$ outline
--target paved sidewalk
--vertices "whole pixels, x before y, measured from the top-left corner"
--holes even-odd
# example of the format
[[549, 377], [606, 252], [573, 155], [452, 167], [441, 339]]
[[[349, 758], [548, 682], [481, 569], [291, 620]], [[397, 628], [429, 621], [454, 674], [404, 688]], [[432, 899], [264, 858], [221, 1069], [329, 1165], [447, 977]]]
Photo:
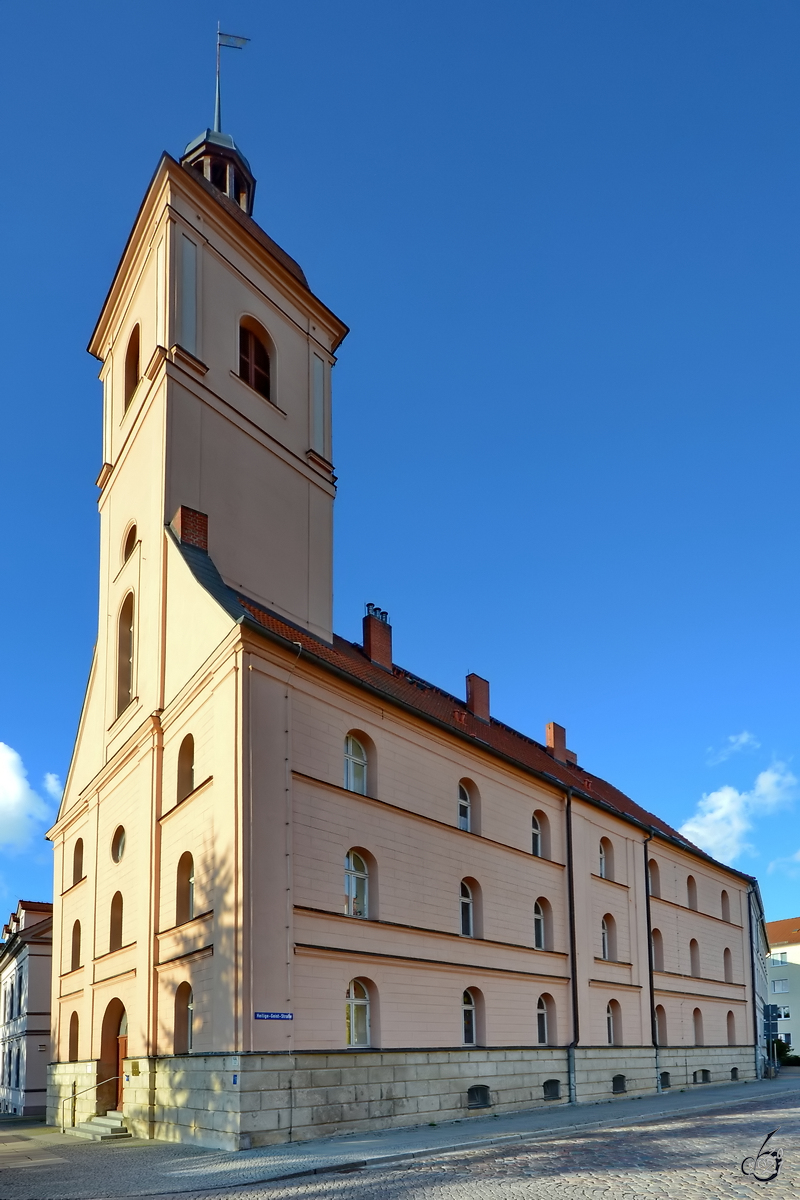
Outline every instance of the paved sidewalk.
[[727, 1113], [756, 1101], [783, 1108], [800, 1106], [800, 1076], [735, 1085], [704, 1085], [637, 1100], [618, 1100], [574, 1107], [564, 1105], [494, 1117], [472, 1118], [444, 1124], [355, 1134], [233, 1153], [140, 1140], [112, 1144], [85, 1142], [60, 1134], [58, 1130], [18, 1118], [0, 1118], [0, 1200], [110, 1200], [118, 1197], [161, 1196], [245, 1186], [251, 1184], [426, 1158], [454, 1151], [552, 1139], [604, 1126], [615, 1129], [656, 1119], [717, 1110]]

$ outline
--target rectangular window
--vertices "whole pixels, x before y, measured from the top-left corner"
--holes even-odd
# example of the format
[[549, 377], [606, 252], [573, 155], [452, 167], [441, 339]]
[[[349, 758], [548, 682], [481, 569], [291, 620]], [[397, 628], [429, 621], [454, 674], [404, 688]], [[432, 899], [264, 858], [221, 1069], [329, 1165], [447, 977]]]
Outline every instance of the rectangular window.
[[197, 354], [197, 245], [184, 234], [181, 240], [182, 251], [181, 260], [181, 345], [192, 354]]
[[772, 979], [772, 993], [784, 993], [789, 991], [789, 982], [787, 977], [782, 979]]
[[790, 1010], [788, 1006], [777, 1006], [777, 1015], [778, 1019], [790, 1019]]
[[313, 354], [313, 389], [312, 412], [312, 449], [318, 453], [324, 456], [325, 452], [324, 429], [324, 401], [325, 365], [323, 361], [318, 355]]

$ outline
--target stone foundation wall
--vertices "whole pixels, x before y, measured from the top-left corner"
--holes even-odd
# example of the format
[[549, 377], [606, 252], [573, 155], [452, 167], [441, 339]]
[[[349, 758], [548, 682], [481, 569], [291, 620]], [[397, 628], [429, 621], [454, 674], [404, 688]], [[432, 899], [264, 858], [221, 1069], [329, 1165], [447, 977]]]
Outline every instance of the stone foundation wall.
[[[48, 1078], [46, 1120], [48, 1125], [60, 1125], [62, 1117], [62, 1101], [67, 1101], [63, 1106], [65, 1125], [78, 1124], [97, 1114], [98, 1110], [97, 1091], [92, 1087], [98, 1083], [98, 1063], [94, 1060], [79, 1062], [51, 1063], [48, 1067]], [[74, 1106], [70, 1102], [74, 1085], [76, 1094]], [[88, 1091], [83, 1089], [93, 1088]]]
[[[518, 1048], [423, 1051], [316, 1052], [291, 1054], [195, 1055], [126, 1060], [123, 1109], [128, 1127], [135, 1136], [233, 1150], [355, 1131], [426, 1124], [568, 1103], [569, 1094], [567, 1049]], [[652, 1047], [588, 1047], [575, 1050], [576, 1100], [586, 1103], [652, 1094], [657, 1092], [656, 1058]], [[745, 1047], [660, 1048], [658, 1071], [669, 1071], [671, 1088], [693, 1086], [694, 1071], [708, 1071], [712, 1083], [731, 1082], [731, 1067], [737, 1068], [740, 1082], [755, 1077], [752, 1048]], [[61, 1064], [51, 1068], [48, 1122], [57, 1122], [55, 1099], [68, 1095], [73, 1078], [79, 1089], [90, 1083], [85, 1064]], [[78, 1100], [76, 1122], [97, 1111], [93, 1092]], [[488, 1106], [470, 1106], [470, 1087], [488, 1087]], [[544, 1082], [558, 1081], [559, 1098], [544, 1099]], [[624, 1091], [613, 1092], [614, 1076], [624, 1076]]]

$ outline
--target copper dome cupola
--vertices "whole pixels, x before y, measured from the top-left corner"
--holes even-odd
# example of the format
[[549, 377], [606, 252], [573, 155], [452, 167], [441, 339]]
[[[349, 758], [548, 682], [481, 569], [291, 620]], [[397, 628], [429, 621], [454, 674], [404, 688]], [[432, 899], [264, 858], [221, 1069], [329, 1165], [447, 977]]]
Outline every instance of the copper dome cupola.
[[235, 203], [248, 215], [252, 215], [256, 182], [246, 158], [240, 151], [231, 135], [216, 129], [207, 129], [188, 144], [180, 160], [184, 167], [197, 171], [217, 189]]

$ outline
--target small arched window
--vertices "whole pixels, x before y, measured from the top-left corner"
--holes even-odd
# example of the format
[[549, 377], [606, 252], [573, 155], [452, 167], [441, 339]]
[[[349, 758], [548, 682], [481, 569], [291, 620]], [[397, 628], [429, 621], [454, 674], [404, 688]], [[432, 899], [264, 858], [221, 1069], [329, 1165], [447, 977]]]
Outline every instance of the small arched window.
[[79, 1057], [79, 1017], [77, 1011], [73, 1011], [70, 1018], [68, 1048], [68, 1060], [72, 1062], [78, 1061]]
[[600, 842], [599, 849], [599, 873], [601, 877], [612, 881], [615, 879], [614, 862], [614, 854], [613, 845], [608, 837], [603, 837]]
[[694, 977], [700, 977], [700, 958], [699, 945], [696, 939], [691, 939], [690, 944], [690, 974]]
[[124, 410], [127, 411], [137, 387], [140, 379], [140, 328], [138, 324], [134, 328], [129, 339], [125, 359], [124, 390]]
[[348, 985], [346, 996], [346, 1045], [351, 1046], [368, 1046], [370, 1042], [370, 1002], [368, 990], [364, 983], [357, 979], [353, 979]]
[[725, 982], [729, 983], [733, 983], [733, 970], [732, 955], [730, 949], [726, 947], [723, 953], [723, 973]]
[[193, 856], [188, 851], [183, 853], [178, 863], [176, 887], [176, 924], [180, 925], [193, 919], [195, 914], [195, 903], [194, 899], [195, 885], [195, 874]]
[[471, 829], [471, 802], [469, 792], [462, 782], [458, 784], [458, 829], [469, 832]]
[[722, 919], [727, 922], [731, 921], [730, 899], [727, 890], [723, 889], [721, 893], [721, 909]]
[[121, 892], [116, 892], [112, 898], [110, 911], [109, 940], [109, 952], [117, 950], [121, 948], [123, 944], [123, 900]]
[[460, 887], [460, 931], [462, 936], [473, 937], [474, 921], [474, 913], [472, 889], [466, 881], [462, 880]]
[[727, 1041], [729, 1046], [734, 1046], [737, 1044], [736, 1037], [736, 1030], [735, 1017], [733, 1011], [728, 1010], [726, 1021], [727, 1033]]
[[463, 991], [462, 1000], [462, 1036], [463, 1044], [469, 1046], [477, 1044], [476, 998], [470, 989]]
[[116, 712], [117, 716], [121, 715], [130, 704], [133, 698], [133, 659], [134, 637], [134, 594], [130, 592], [126, 595], [119, 613], [117, 633], [117, 691]]
[[112, 840], [111, 849], [112, 858], [115, 863], [119, 863], [124, 855], [126, 836], [124, 827], [120, 825], [116, 829]]
[[549, 994], [540, 995], [537, 1005], [537, 1041], [539, 1045], [554, 1044], [556, 1039], [555, 1018], [555, 1007], [553, 999]]
[[663, 1005], [657, 1005], [655, 1010], [656, 1022], [656, 1032], [657, 1042], [659, 1046], [665, 1046], [668, 1044], [666, 1012]]
[[79, 920], [76, 920], [73, 925], [71, 943], [71, 963], [70, 970], [74, 971], [81, 966], [81, 925]]
[[350, 850], [345, 857], [345, 915], [362, 918], [366, 918], [368, 914], [368, 870], [366, 862], [356, 851]]
[[621, 1010], [619, 1003], [615, 1000], [611, 1000], [607, 1006], [606, 1015], [606, 1024], [607, 1040], [609, 1045], [618, 1045], [622, 1044], [622, 1033]]
[[83, 862], [84, 846], [82, 838], [78, 838], [75, 843], [73, 851], [73, 863], [72, 882], [73, 886], [82, 880], [83, 876]]
[[652, 942], [653, 964], [654, 971], [664, 971], [664, 962], [663, 939], [660, 929], [654, 928], [651, 936]]
[[687, 878], [687, 901], [689, 909], [698, 910], [697, 891], [696, 879], [690, 874]]
[[550, 829], [548, 817], [542, 810], [536, 810], [532, 817], [532, 855], [546, 859], [550, 859]]
[[660, 871], [657, 861], [651, 858], [648, 863], [648, 876], [650, 896], [660, 898], [661, 896]]
[[703, 1021], [702, 1013], [699, 1008], [695, 1008], [693, 1012], [694, 1039], [696, 1045], [700, 1046], [704, 1044]]
[[135, 523], [130, 526], [125, 539], [123, 549], [123, 563], [128, 561], [134, 551], [137, 541], [137, 527]]
[[255, 322], [246, 319], [240, 326], [239, 341], [239, 375], [247, 384], [267, 400], [271, 400], [271, 371], [270, 354], [265, 333]]
[[177, 782], [177, 802], [179, 803], [188, 797], [194, 790], [195, 785], [194, 778], [194, 766], [195, 752], [193, 735], [187, 734], [181, 743], [178, 755]]
[[544, 914], [540, 902], [537, 900], [534, 905], [534, 947], [542, 951], [545, 947], [545, 921]]
[[367, 795], [367, 774], [368, 762], [367, 753], [361, 742], [352, 734], [348, 734], [345, 740], [344, 765], [344, 788], [362, 795]]
[[616, 927], [616, 923], [613, 915], [606, 913], [602, 919], [601, 924], [601, 955], [603, 959], [611, 961], [617, 961]]
[[174, 1028], [174, 1054], [180, 1054], [191, 1053], [193, 1048], [193, 992], [190, 984], [185, 981], [177, 987], [175, 997]]

